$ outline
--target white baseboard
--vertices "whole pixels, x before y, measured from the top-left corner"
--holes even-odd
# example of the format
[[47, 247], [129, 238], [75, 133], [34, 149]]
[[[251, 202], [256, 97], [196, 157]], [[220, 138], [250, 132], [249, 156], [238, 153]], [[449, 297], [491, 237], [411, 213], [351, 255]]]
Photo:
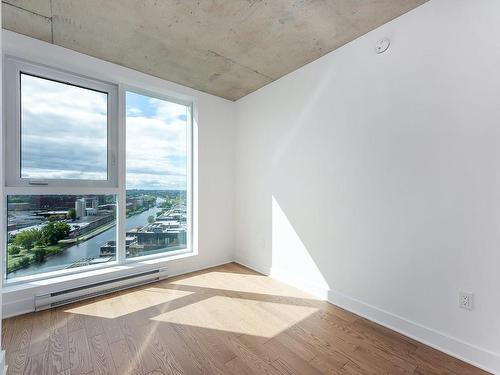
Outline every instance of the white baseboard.
[[323, 286], [298, 277], [294, 274], [273, 267], [268, 268], [253, 264], [247, 260], [242, 260], [237, 257], [236, 262], [302, 290], [310, 294], [383, 326], [422, 343], [447, 354], [491, 373], [500, 375], [500, 354], [476, 346], [406, 319]]
[[306, 281], [299, 277], [286, 271], [272, 267], [270, 272], [270, 276], [276, 279], [306, 292], [320, 299], [324, 300], [328, 300], [328, 292], [329, 290], [327, 286], [316, 283], [309, 280]]
[[484, 349], [450, 336], [428, 327], [424, 326], [383, 310], [342, 294], [333, 290], [328, 290], [328, 302], [340, 307], [406, 336], [477, 367], [494, 374], [500, 374], [500, 354]]
[[244, 258], [239, 256], [235, 256], [234, 262], [239, 264], [243, 266], [265, 275], [270, 275], [271, 271], [271, 268], [263, 266], [260, 265], [249, 259]]

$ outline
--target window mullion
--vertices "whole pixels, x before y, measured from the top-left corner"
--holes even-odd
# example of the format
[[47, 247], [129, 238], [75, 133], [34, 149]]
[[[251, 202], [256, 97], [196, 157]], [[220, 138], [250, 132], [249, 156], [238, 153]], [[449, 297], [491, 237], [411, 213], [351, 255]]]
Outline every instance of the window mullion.
[[119, 85], [118, 90], [118, 149], [117, 153], [118, 161], [118, 216], [116, 256], [118, 263], [124, 263], [126, 259], [126, 144], [125, 101], [125, 91], [122, 85]]

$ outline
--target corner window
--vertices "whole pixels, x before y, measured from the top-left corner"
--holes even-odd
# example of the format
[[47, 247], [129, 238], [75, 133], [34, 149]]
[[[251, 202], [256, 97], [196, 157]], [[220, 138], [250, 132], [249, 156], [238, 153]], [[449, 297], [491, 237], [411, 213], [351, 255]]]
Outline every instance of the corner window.
[[89, 267], [105, 267], [137, 260], [191, 251], [192, 225], [191, 215], [192, 147], [192, 107], [190, 103], [139, 90], [126, 90], [123, 85], [109, 83], [7, 57], [4, 66], [6, 128], [5, 201], [7, 205], [5, 277], [14, 281], [48, 277], [80, 271]]

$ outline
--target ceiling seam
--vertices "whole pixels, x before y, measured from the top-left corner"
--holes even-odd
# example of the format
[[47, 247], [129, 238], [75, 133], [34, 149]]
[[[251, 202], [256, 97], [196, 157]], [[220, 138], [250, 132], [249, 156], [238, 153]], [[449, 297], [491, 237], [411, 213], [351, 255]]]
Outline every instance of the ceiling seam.
[[54, 43], [54, 38], [53, 21], [53, 2], [54, 1], [50, 0], [50, 9], [51, 19], [50, 17], [51, 23], [51, 42]]
[[11, 3], [7, 1], [2, 1], [2, 3], [6, 4], [15, 8], [25, 11], [34, 15], [36, 15], [51, 21], [52, 23], [52, 17], [49, 17], [38, 13], [28, 9], [26, 9], [17, 5]]
[[212, 50], [206, 50], [210, 53], [218, 57], [220, 57], [229, 62], [232, 64], [238, 65], [255, 73], [270, 80], [270, 81], [274, 81], [275, 79], [265, 74], [260, 72], [257, 70], [239, 63], [236, 61], [232, 59], [218, 53]]

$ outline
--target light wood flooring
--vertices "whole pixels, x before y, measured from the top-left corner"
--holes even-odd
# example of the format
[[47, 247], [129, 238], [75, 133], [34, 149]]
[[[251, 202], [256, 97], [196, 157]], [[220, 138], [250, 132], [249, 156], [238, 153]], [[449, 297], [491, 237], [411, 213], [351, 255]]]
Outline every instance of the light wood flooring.
[[486, 373], [469, 365], [353, 314], [236, 264], [226, 265], [194, 273], [72, 305], [4, 320], [2, 342], [6, 350], [10, 374], [72, 374], [155, 374], [358, 374], [445, 374], [466, 375]]

